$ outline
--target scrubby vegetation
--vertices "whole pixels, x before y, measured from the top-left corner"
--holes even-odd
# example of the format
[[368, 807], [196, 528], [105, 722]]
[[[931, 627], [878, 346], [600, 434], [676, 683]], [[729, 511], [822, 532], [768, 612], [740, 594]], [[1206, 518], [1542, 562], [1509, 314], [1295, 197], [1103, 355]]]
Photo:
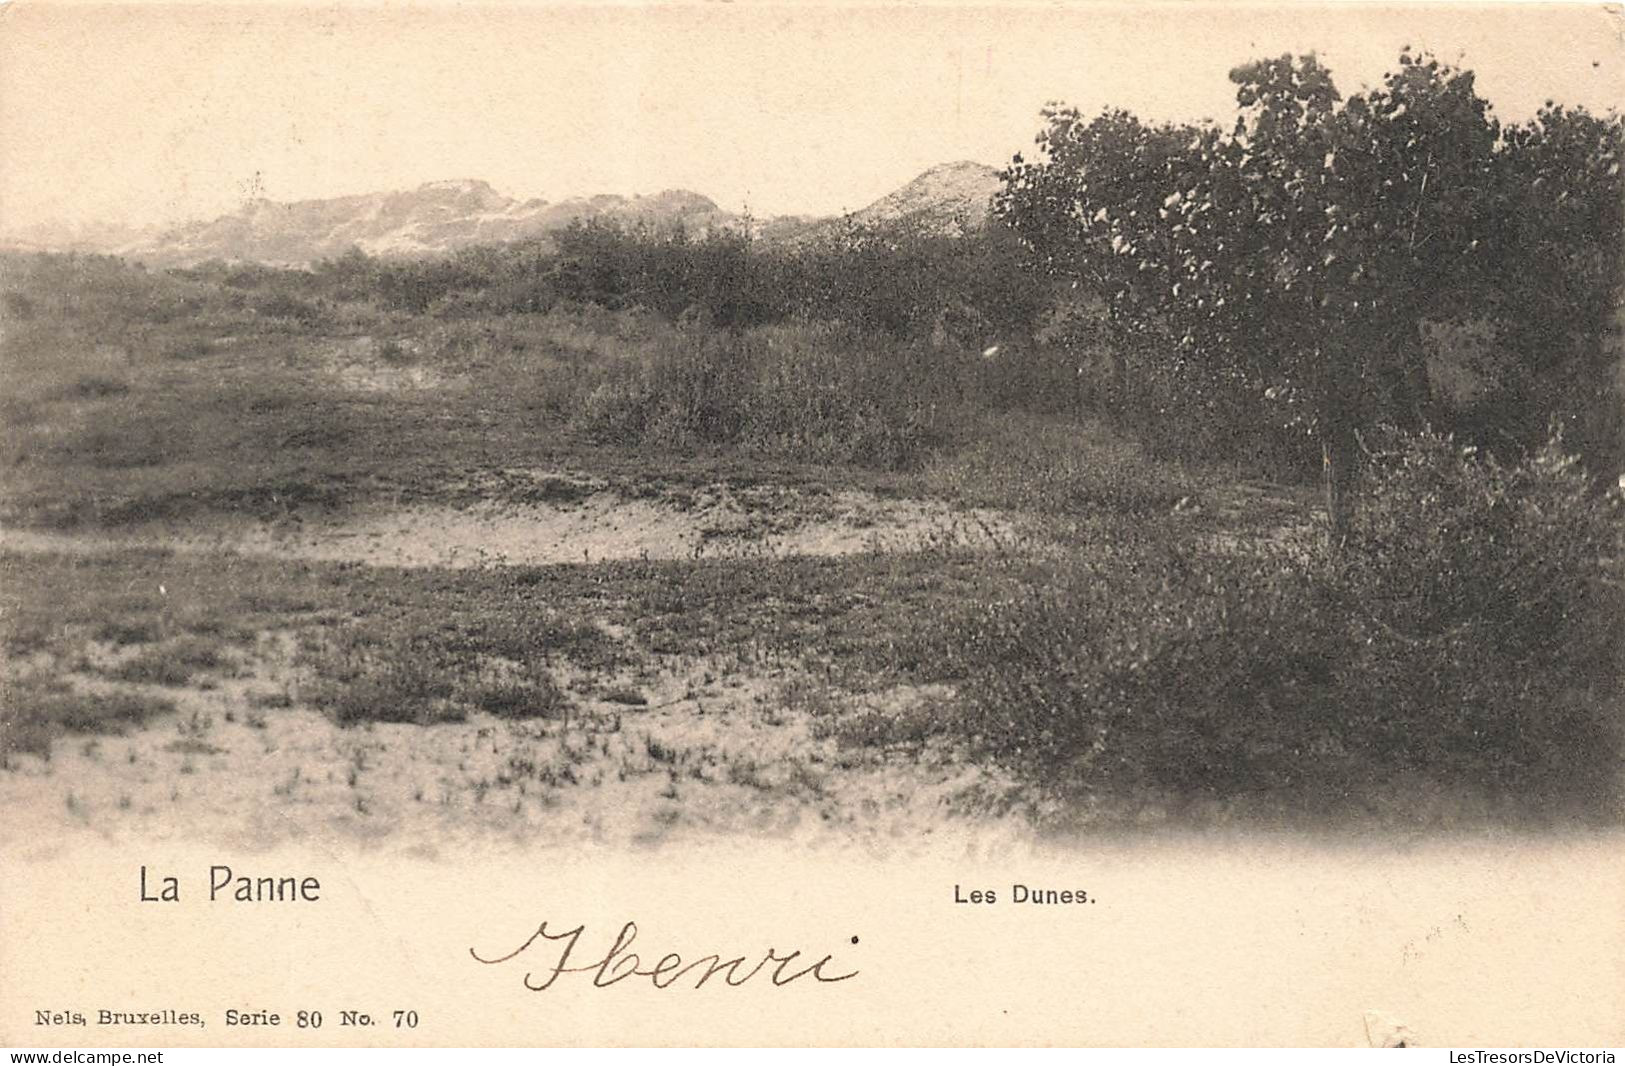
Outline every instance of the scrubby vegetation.
[[1001, 603], [977, 606], [958, 619], [949, 639], [967, 649], [965, 717], [955, 723], [995, 758], [1035, 769], [1062, 789], [1108, 795], [1124, 786], [1184, 795], [1285, 794], [1311, 805], [1376, 794], [1372, 784], [1419, 774], [1447, 787], [1473, 783], [1497, 795], [1567, 801], [1592, 812], [1613, 809], [1620, 780], [1619, 635], [1625, 622], [1625, 573], [1620, 567], [1625, 500], [1617, 493], [1599, 497], [1555, 441], [1535, 457], [1509, 467], [1438, 436], [1397, 437], [1368, 469], [1365, 505], [1342, 551], [1331, 552], [1321, 543], [1238, 554], [1199, 550], [1155, 530], [1080, 546], [1046, 583]]
[[[1497, 124], [1464, 72], [1407, 54], [1384, 86], [1344, 100], [1313, 58], [1272, 60], [1238, 69], [1237, 127], [1149, 126], [1125, 113], [1048, 112], [1037, 160], [1012, 164], [993, 224], [962, 236], [858, 225], [813, 244], [582, 223], [552, 240], [400, 262], [354, 253], [301, 270], [219, 262], [162, 273], [106, 257], [32, 255], [5, 264], [0, 507], [9, 526], [93, 534], [178, 528], [295, 530], [318, 515], [421, 505], [574, 508], [598, 494], [692, 510], [706, 492], [762, 489], [734, 534], [830, 518], [838, 493], [950, 501], [969, 523], [1016, 515], [972, 547], [955, 539], [839, 557], [675, 558], [417, 571], [319, 561], [286, 568], [225, 553], [4, 554], [0, 617], [15, 682], [5, 690], [6, 753], [45, 752], [61, 732], [132, 727], [287, 638], [301, 684], [258, 696], [255, 713], [299, 704], [340, 723], [580, 722], [589, 703], [595, 739], [650, 707], [640, 685], [678, 660], [703, 675], [795, 671], [780, 708], [812, 718], [817, 741], [910, 759], [942, 745], [1076, 814], [1205, 801], [1259, 813], [1350, 814], [1417, 787], [1480, 798], [1495, 815], [1618, 816], [1624, 748], [1620, 633], [1625, 632], [1619, 406], [1620, 121], [1549, 106], [1528, 124]], [[648, 737], [647, 761], [677, 770], [664, 741]], [[734, 784], [764, 780], [755, 762], [727, 770]], [[1311, 505], [1315, 473], [1327, 473], [1325, 511]]]
[[65, 685], [34, 684], [9, 688], [3, 692], [7, 710], [0, 733], [0, 768], [9, 767], [15, 755], [25, 753], [49, 757], [51, 742], [65, 733], [110, 734], [139, 726], [154, 716], [174, 711], [174, 703], [168, 700], [131, 693], [76, 693]]

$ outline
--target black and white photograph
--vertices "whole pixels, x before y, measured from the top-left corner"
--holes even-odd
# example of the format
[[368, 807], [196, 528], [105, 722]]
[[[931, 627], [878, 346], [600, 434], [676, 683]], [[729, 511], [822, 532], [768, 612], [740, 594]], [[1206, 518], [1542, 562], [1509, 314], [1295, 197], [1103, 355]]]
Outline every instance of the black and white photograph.
[[9, 1046], [926, 1045], [1603, 1047], [1625, 1043], [1625, 14], [1597, 4], [1129, 3], [10, 3], [0, 10], [0, 1042]]

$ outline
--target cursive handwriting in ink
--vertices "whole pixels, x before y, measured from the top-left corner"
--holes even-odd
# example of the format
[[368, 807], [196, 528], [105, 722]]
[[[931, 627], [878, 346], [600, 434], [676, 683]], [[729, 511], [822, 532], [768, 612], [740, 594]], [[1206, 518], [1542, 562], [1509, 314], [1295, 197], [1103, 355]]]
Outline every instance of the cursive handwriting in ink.
[[[747, 955], [724, 960], [719, 953], [705, 954], [686, 963], [678, 953], [668, 953], [647, 968], [642, 968], [642, 957], [630, 950], [639, 932], [634, 921], [626, 922], [606, 953], [598, 960], [579, 965], [569, 965], [586, 928], [582, 924], [563, 932], [550, 932], [545, 919], [521, 945], [506, 954], [487, 958], [471, 947], [470, 954], [479, 963], [494, 965], [509, 962], [536, 946], [554, 960], [545, 971], [527, 970], [522, 981], [531, 992], [550, 989], [562, 974], [593, 972], [592, 985], [603, 989], [629, 978], [647, 978], [656, 989], [668, 989], [685, 978], [694, 976], [693, 987], [698, 989], [720, 974], [724, 984], [739, 987], [770, 966], [769, 979], [774, 986], [782, 987], [807, 976], [821, 983], [842, 982], [858, 975], [857, 970], [832, 976], [824, 971], [834, 960], [830, 954], [800, 969], [790, 968], [802, 954], [798, 949], [782, 956], [770, 947], [755, 965], [740, 972], [747, 964]], [[857, 945], [859, 937], [853, 936], [850, 941]]]

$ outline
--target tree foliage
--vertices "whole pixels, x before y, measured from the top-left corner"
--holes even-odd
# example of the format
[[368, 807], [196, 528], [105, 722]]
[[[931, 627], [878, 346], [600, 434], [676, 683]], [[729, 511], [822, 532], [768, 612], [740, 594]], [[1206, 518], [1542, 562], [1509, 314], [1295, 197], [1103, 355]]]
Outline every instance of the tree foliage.
[[1269, 397], [1321, 438], [1339, 464], [1353, 460], [1352, 432], [1381, 420], [1414, 425], [1435, 417], [1421, 332], [1426, 320], [1489, 318], [1524, 370], [1502, 399], [1519, 428], [1544, 433], [1546, 412], [1517, 412], [1540, 403], [1527, 386], [1543, 371], [1580, 360], [1593, 368], [1610, 323], [1622, 249], [1621, 118], [1549, 105], [1528, 123], [1503, 127], [1476, 89], [1473, 73], [1406, 50], [1379, 86], [1345, 99], [1317, 57], [1283, 55], [1233, 69], [1238, 112], [1233, 124], [1148, 124], [1119, 109], [1088, 118], [1067, 106], [1046, 109], [1035, 161], [1014, 160], [995, 208], [1044, 271], [1086, 284], [1106, 299], [1111, 321], [1121, 333], [1158, 339], [1172, 370], [1198, 389], [1223, 384]]

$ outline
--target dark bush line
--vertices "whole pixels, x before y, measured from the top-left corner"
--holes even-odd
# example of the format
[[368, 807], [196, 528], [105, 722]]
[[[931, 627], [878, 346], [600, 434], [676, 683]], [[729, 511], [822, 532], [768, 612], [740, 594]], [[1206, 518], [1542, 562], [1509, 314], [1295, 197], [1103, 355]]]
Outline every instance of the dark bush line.
[[65, 684], [30, 683], [11, 686], [0, 697], [0, 767], [8, 767], [14, 754], [27, 753], [49, 758], [53, 740], [67, 732], [101, 735], [122, 733], [128, 728], [140, 726], [153, 716], [174, 711], [174, 702], [166, 698], [126, 692], [102, 693], [75, 691]]
[[1063, 568], [1058, 580], [1013, 600], [970, 608], [937, 630], [942, 655], [961, 661], [962, 711], [941, 727], [968, 739], [976, 749], [1065, 794], [1263, 795], [1323, 808], [1370, 801], [1388, 781], [1417, 776], [1524, 810], [1554, 808], [1616, 818], [1625, 731], [1618, 694], [1625, 601], [1620, 572], [1625, 500], [1595, 496], [1579, 466], [1555, 444], [1517, 466], [1500, 465], [1438, 436], [1393, 437], [1369, 474], [1369, 500], [1342, 552], [1225, 554], [1193, 550], [1154, 530], [1092, 547]]
[[846, 327], [765, 327], [738, 334], [699, 329], [681, 330], [648, 360], [617, 363], [580, 399], [573, 418], [589, 434], [600, 442], [668, 447], [726, 446], [751, 454], [814, 463], [837, 463], [892, 470], [917, 467], [932, 450], [950, 444], [963, 398], [964, 361], [922, 346], [883, 345]]
[[770, 245], [729, 230], [692, 235], [680, 228], [631, 227], [595, 220], [577, 223], [545, 239], [467, 248], [444, 256], [404, 260], [372, 258], [357, 249], [304, 270], [212, 263], [170, 273], [255, 295], [261, 315], [305, 321], [325, 302], [366, 301], [394, 310], [441, 316], [540, 313], [562, 304], [592, 304], [613, 310], [642, 306], [674, 322], [687, 318], [720, 328], [738, 330], [801, 318], [843, 322], [868, 332], [900, 338], [929, 338], [985, 347], [995, 336], [1030, 333], [1048, 297], [1022, 269], [1019, 250], [1003, 230], [989, 229], [961, 238], [899, 228], [853, 225], [837, 236], [798, 246]]

